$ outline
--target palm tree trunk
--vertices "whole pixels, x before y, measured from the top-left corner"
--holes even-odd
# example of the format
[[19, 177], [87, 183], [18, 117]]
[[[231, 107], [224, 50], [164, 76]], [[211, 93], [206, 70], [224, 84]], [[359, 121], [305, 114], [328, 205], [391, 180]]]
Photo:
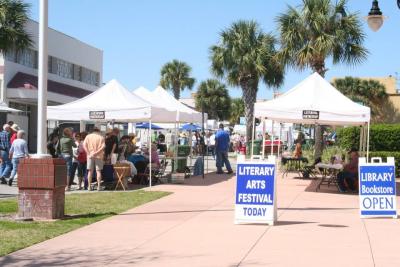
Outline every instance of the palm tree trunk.
[[240, 83], [241, 85], [242, 92], [243, 96], [245, 109], [246, 125], [246, 133], [247, 139], [248, 141], [253, 139], [255, 137], [253, 136], [252, 135], [253, 127], [254, 107], [254, 103], [256, 102], [257, 90], [258, 89], [251, 88], [248, 81], [244, 81]]
[[[317, 159], [318, 157], [322, 157], [324, 146], [323, 135], [324, 131], [324, 127], [320, 125], [315, 125], [315, 138], [314, 155], [314, 159]], [[327, 70], [325, 67], [325, 63], [324, 61], [321, 61], [317, 62], [313, 65], [313, 69], [323, 77], [324, 77]]]
[[180, 88], [178, 87], [173, 87], [173, 92], [175, 99], [179, 100], [180, 98]]

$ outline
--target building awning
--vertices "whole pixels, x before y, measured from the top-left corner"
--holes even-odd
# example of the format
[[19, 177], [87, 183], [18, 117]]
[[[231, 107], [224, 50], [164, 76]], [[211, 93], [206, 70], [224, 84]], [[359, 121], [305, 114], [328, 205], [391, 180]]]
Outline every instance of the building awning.
[[[77, 87], [53, 81], [48, 78], [48, 91], [58, 94], [76, 98], [81, 98], [89, 95], [92, 91], [87, 90]], [[37, 76], [24, 73], [18, 72], [10, 81], [7, 86], [8, 89], [26, 89], [37, 90], [38, 84], [38, 80]]]

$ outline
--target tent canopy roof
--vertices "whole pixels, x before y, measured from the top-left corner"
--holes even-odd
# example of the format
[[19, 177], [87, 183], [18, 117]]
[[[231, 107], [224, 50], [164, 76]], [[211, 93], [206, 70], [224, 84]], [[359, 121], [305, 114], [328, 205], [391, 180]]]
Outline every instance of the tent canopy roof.
[[112, 80], [89, 95], [85, 97], [63, 105], [55, 106], [49, 106], [47, 109], [48, 115], [48, 119], [53, 120], [96, 120], [88, 114], [95, 111], [99, 112], [97, 115], [99, 116], [97, 120], [101, 120], [109, 121], [113, 120], [120, 121], [145, 121], [151, 119], [156, 119], [160, 122], [168, 122], [173, 121], [171, 118], [174, 114], [162, 108], [155, 106], [138, 96], [133, 94], [124, 87], [117, 80]]
[[[356, 103], [345, 96], [341, 93], [316, 72], [308, 77], [286, 93], [272, 100], [260, 103], [256, 103], [254, 112], [256, 117], [265, 117], [277, 121], [310, 124], [347, 125], [359, 125], [364, 124], [370, 121], [370, 108]], [[309, 116], [311, 112], [313, 115]]]
[[201, 122], [202, 118], [201, 113], [194, 110], [190, 108], [183, 104], [168, 93], [165, 89], [160, 86], [158, 86], [154, 91], [150, 91], [143, 87], [140, 87], [134, 91], [134, 93], [149, 102], [160, 107], [162, 107], [170, 111], [176, 112], [176, 122]]

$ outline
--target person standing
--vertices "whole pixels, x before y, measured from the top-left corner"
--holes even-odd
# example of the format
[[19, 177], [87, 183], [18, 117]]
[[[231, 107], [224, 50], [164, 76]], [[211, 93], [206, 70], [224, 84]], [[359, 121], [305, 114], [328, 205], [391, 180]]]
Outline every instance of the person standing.
[[52, 157], [53, 158], [57, 158], [59, 157], [58, 153], [59, 147], [59, 141], [60, 131], [59, 127], [55, 127], [52, 132], [49, 136], [48, 138], [47, 147], [48, 151]]
[[104, 164], [104, 160], [103, 162], [104, 155], [105, 141], [103, 136], [101, 136], [99, 128], [95, 128], [91, 134], [87, 135], [83, 143], [83, 147], [86, 152], [87, 156], [88, 183], [89, 185], [88, 190], [91, 190], [90, 184], [91, 185], [94, 170], [96, 171], [97, 185], [97, 190], [100, 191], [101, 174]]
[[[114, 164], [115, 162], [112, 161], [116, 160], [115, 161], [117, 160], [117, 155], [113, 156], [113, 154], [118, 154], [118, 140], [119, 130], [118, 128], [114, 128], [108, 135], [106, 138], [105, 143], [105, 161], [108, 163]], [[114, 160], [111, 158], [114, 157]]]
[[211, 133], [210, 134], [208, 147], [210, 148], [208, 148], [211, 152], [214, 160], [216, 158], [215, 155], [215, 133], [213, 132]]
[[25, 132], [26, 131], [20, 130], [17, 133], [17, 139], [15, 139], [11, 146], [9, 154], [9, 158], [11, 159], [12, 165], [12, 169], [10, 177], [8, 183], [9, 186], [12, 186], [13, 181], [17, 173], [20, 160], [29, 156], [27, 144], [28, 143], [24, 140]]
[[228, 157], [229, 146], [230, 144], [230, 139], [229, 135], [225, 130], [224, 132], [224, 128], [223, 124], [219, 124], [219, 129], [216, 134], [215, 137], [216, 156], [216, 160], [217, 174], [222, 174], [224, 173], [222, 169], [222, 168], [225, 164], [229, 175], [233, 173]]
[[12, 146], [13, 142], [17, 139], [17, 133], [20, 129], [20, 127], [16, 124], [15, 123], [11, 126], [10, 127], [10, 142]]
[[10, 128], [9, 124], [4, 124], [3, 127], [3, 131], [0, 132], [0, 155], [1, 159], [0, 170], [0, 179], [2, 184], [6, 184], [7, 182], [5, 178], [9, 176], [12, 169], [12, 165], [10, 160], [9, 157], [9, 151], [11, 146], [10, 141]]
[[72, 137], [72, 132], [70, 128], [65, 128], [63, 131], [63, 136], [61, 137], [59, 147], [60, 145], [60, 151], [61, 157], [65, 160], [67, 167], [67, 176], [69, 180], [68, 185], [68, 190], [70, 190], [72, 184], [75, 177], [75, 171], [72, 166], [73, 164], [73, 148], [76, 148], [77, 146], [75, 142]]

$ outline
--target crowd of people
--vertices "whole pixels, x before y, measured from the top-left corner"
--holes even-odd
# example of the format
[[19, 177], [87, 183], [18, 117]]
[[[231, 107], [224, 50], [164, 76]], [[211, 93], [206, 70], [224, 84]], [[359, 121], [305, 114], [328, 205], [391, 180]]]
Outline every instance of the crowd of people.
[[24, 139], [25, 135], [25, 131], [21, 129], [18, 125], [11, 121], [3, 125], [3, 129], [0, 133], [0, 176], [1, 184], [7, 184], [11, 186], [17, 174], [18, 167], [20, 160], [26, 157], [29, 157], [27, 143]]

